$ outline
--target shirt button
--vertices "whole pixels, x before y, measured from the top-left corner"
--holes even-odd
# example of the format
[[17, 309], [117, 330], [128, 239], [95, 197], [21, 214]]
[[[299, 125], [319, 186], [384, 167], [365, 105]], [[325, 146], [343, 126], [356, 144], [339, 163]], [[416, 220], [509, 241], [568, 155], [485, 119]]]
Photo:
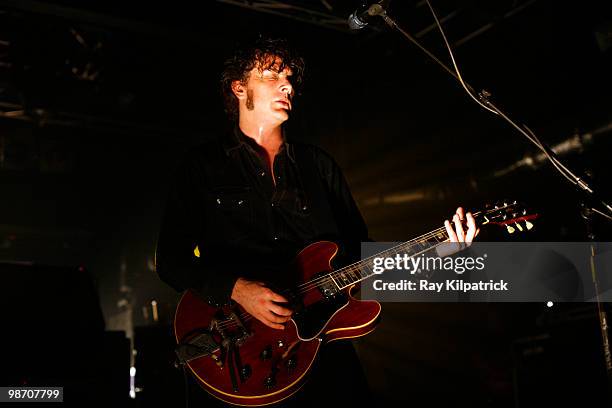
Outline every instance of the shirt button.
[[275, 203], [273, 201], [271, 204], [272, 207], [275, 207]]
[[309, 208], [307, 206], [303, 206], [302, 209], [304, 211], [305, 211]]
[[278, 241], [279, 237], [278, 239], [278, 236], [274, 236], [273, 240], [274, 238], [274, 241]]
[[260, 175], [261, 177], [265, 176], [265, 171], [261, 171]]

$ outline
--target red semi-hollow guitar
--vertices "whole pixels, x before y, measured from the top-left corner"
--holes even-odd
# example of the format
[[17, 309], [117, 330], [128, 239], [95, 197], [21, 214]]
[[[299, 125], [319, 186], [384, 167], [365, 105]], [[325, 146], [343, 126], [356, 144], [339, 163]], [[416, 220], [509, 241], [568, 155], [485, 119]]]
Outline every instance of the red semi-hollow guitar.
[[[334, 242], [322, 241], [309, 245], [297, 255], [294, 265], [301, 279], [298, 285], [281, 293], [290, 300], [294, 312], [284, 331], [270, 328], [248, 314], [237, 304], [218, 308], [213, 307], [189, 290], [184, 293], [177, 308], [175, 319], [175, 335], [179, 346], [176, 351], [180, 361], [184, 362], [201, 386], [216, 398], [235, 405], [254, 406], [273, 404], [289, 397], [300, 389], [314, 363], [322, 343], [362, 336], [374, 330], [381, 311], [381, 305], [375, 301], [363, 301], [355, 299], [352, 294], [359, 282], [373, 276], [371, 257], [334, 271], [330, 263], [339, 249]], [[503, 224], [511, 234], [515, 230], [532, 229], [530, 221], [538, 215], [529, 215], [515, 203], [497, 206], [474, 214], [480, 224]], [[407, 253], [417, 256], [449, 240], [443, 227], [383, 252], [387, 257], [398, 253]]]

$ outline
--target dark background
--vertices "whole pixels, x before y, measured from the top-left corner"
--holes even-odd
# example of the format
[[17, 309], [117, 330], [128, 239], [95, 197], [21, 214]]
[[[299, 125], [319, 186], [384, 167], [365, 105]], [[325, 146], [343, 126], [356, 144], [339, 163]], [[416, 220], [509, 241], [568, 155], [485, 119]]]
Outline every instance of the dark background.
[[[227, 128], [217, 85], [222, 62], [238, 42], [248, 41], [259, 33], [287, 37], [306, 57], [306, 79], [289, 124], [290, 138], [323, 146], [339, 161], [375, 241], [407, 240], [440, 225], [460, 204], [473, 209], [502, 198], [520, 199], [541, 216], [534, 230], [518, 240], [586, 241], [585, 226], [578, 209], [579, 195], [546, 163], [509, 169], [524, 158], [538, 154], [523, 136], [470, 100], [458, 83], [398, 34], [380, 26], [354, 33], [346, 30], [345, 19], [360, 2], [345, 0], [272, 2], [286, 7], [262, 9], [263, 2], [221, 1], [160, 3], [105, 1], [0, 1], [0, 260], [82, 268], [92, 276], [100, 298], [107, 330], [126, 331], [129, 337], [140, 330], [164, 332], [169, 326], [178, 295], [159, 281], [153, 269], [156, 236], [172, 169], [189, 148]], [[535, 131], [549, 146], [564, 143], [571, 147], [560, 155], [573, 169], [591, 174], [602, 191], [609, 191], [611, 138], [612, 17], [607, 2], [555, 2], [551, 0], [440, 0], [432, 4], [443, 23], [465, 80], [477, 89], [488, 89], [499, 106]], [[576, 369], [594, 385], [601, 378], [600, 343], [593, 306], [438, 304], [387, 304], [379, 330], [355, 342], [371, 386], [383, 402], [463, 401], [477, 406], [491, 404], [527, 406], [528, 392], [542, 387], [551, 372], [566, 371], [579, 391]], [[446, 63], [451, 62], [425, 2], [409, 0], [391, 2], [391, 16]], [[525, 337], [546, 332], [556, 343], [545, 350], [591, 352], [584, 367], [561, 363], [552, 351], [536, 361], [525, 357], [537, 345]], [[610, 228], [602, 219], [594, 218], [598, 240], [610, 240]], [[154, 323], [151, 302], [157, 302], [159, 320]], [[2, 291], [15, 292], [2, 282]]]

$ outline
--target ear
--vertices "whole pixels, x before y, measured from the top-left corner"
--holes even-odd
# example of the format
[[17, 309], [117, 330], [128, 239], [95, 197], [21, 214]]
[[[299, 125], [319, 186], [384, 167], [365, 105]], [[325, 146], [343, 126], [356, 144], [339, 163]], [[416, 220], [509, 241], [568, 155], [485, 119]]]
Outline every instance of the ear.
[[240, 81], [238, 80], [234, 80], [236, 81], [232, 81], [231, 86], [232, 91], [236, 97], [240, 100], [245, 99], [247, 94], [246, 90], [246, 86]]

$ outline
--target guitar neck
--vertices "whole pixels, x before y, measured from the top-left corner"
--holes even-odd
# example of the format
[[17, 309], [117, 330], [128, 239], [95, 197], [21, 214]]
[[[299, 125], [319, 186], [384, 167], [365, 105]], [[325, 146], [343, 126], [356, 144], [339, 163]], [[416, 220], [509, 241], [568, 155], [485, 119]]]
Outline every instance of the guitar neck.
[[409, 258], [417, 256], [426, 252], [449, 240], [449, 238], [444, 227], [442, 227], [423, 235], [376, 254], [357, 262], [331, 272], [330, 277], [336, 284], [340, 290], [379, 274], [373, 271], [373, 266], [372, 259], [378, 257], [393, 258], [400, 253], [404, 258], [404, 253]]
[[[415, 257], [435, 248], [441, 244], [450, 241], [445, 227], [441, 227], [413, 239], [405, 242], [352, 264], [330, 272], [329, 276], [338, 287], [340, 289], [344, 289], [350, 286], [380, 274], [373, 271], [373, 266], [372, 259], [378, 257], [393, 258], [400, 253], [404, 258], [404, 254], [409, 258]], [[491, 211], [479, 211], [472, 215], [479, 221], [483, 219], [488, 221], [486, 215]]]

